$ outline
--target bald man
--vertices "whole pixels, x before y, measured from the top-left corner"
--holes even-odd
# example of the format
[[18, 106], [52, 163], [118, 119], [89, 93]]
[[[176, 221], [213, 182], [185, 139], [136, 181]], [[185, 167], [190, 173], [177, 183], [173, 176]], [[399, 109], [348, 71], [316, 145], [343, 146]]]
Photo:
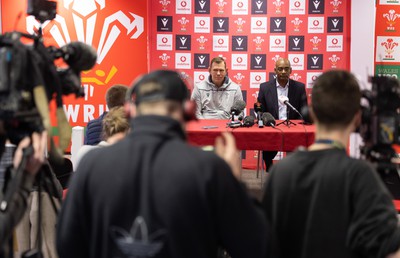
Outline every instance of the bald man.
[[[262, 105], [262, 112], [269, 112], [276, 120], [296, 119], [300, 119], [300, 116], [294, 111], [289, 109], [286, 105], [279, 103], [278, 99], [280, 96], [284, 96], [288, 97], [290, 103], [299, 111], [305, 106], [307, 106], [307, 98], [304, 84], [300, 82], [290, 79], [290, 75], [292, 71], [289, 59], [281, 58], [276, 61], [274, 70], [276, 75], [275, 79], [260, 84], [260, 88], [257, 101]], [[276, 155], [278, 151], [263, 151], [263, 159], [265, 163], [267, 172], [272, 165], [272, 161]]]

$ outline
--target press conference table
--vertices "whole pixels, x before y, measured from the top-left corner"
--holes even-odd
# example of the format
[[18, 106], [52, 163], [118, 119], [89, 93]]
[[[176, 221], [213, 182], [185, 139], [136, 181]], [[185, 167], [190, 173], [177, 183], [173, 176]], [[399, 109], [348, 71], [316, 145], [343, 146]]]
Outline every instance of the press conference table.
[[[233, 128], [227, 127], [228, 120], [199, 120], [197, 121], [188, 122], [186, 129], [189, 143], [200, 146], [214, 145], [215, 138], [223, 132], [227, 131], [232, 133], [235, 137], [238, 149], [243, 150], [263, 150], [286, 151], [292, 151], [300, 146], [310, 146], [314, 140], [315, 129], [315, 125], [306, 125], [300, 124], [301, 120], [293, 120], [291, 121], [297, 124], [288, 126], [283, 124], [276, 126], [277, 129], [265, 126], [260, 129], [256, 123], [251, 127], [243, 127]], [[277, 124], [282, 121], [276, 120]], [[217, 128], [208, 128], [213, 126]]]

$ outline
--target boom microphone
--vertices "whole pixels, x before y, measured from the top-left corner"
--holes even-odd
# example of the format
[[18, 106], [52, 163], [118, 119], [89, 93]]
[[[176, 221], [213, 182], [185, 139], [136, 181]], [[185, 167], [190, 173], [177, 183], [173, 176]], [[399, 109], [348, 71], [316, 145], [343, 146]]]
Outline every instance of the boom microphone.
[[254, 116], [248, 115], [250, 116], [246, 116], [243, 121], [243, 125], [242, 126], [246, 127], [250, 127], [254, 125], [254, 120], [255, 120]]
[[91, 69], [95, 65], [97, 58], [97, 54], [94, 48], [89, 45], [79, 41], [75, 41], [68, 44], [60, 48], [61, 54], [66, 62], [73, 70], [78, 71], [83, 71]]
[[270, 113], [266, 112], [262, 114], [262, 120], [264, 124], [264, 125], [269, 126], [275, 127], [276, 123], [276, 120], [275, 119]]

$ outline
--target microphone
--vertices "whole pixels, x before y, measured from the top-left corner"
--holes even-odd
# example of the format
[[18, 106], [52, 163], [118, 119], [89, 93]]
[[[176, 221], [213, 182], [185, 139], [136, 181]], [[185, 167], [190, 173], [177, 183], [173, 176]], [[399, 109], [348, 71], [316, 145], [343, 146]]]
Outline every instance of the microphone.
[[73, 70], [78, 71], [83, 71], [91, 69], [95, 65], [97, 58], [97, 54], [94, 48], [91, 46], [82, 42], [74, 41], [60, 48], [61, 53], [65, 61]]
[[235, 101], [232, 106], [230, 110], [232, 116], [234, 115], [238, 115], [243, 111], [246, 106], [246, 103], [244, 101], [240, 100], [236, 101]]
[[262, 119], [263, 123], [267, 126], [270, 126], [275, 128], [276, 122], [275, 118], [270, 114], [271, 113], [266, 112], [264, 114], [263, 112]]
[[297, 113], [299, 113], [295, 107], [290, 104], [288, 97], [281, 95], [278, 99], [281, 104], [286, 105], [296, 112]]
[[261, 120], [262, 112], [262, 106], [260, 102], [256, 102], [255, 104], [254, 102], [254, 110], [257, 115], [258, 124], [259, 128], [263, 128], [264, 125], [262, 119]]
[[242, 126], [246, 127], [250, 127], [254, 125], [254, 120], [255, 120], [254, 116], [248, 115], [250, 116], [246, 116], [243, 120], [243, 124]]

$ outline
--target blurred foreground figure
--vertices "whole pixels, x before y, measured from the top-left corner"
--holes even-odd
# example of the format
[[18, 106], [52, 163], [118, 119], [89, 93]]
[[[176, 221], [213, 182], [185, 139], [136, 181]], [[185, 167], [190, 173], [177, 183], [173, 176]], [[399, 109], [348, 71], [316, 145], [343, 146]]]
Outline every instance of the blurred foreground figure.
[[131, 132], [122, 140], [106, 148], [99, 148], [88, 153], [81, 161], [73, 178], [59, 218], [57, 237], [57, 245], [60, 258], [158, 257], [169, 258], [217, 257], [218, 248], [223, 248], [234, 258], [265, 257], [266, 235], [266, 227], [265, 218], [235, 177], [240, 175], [240, 160], [233, 136], [226, 133], [216, 140], [215, 150], [222, 158], [211, 152], [203, 151], [186, 143], [184, 128], [186, 121], [195, 116], [194, 104], [188, 100], [188, 90], [176, 71], [156, 71], [144, 76], [134, 84], [130, 101], [126, 107], [132, 117]]
[[345, 71], [329, 71], [316, 78], [312, 94], [312, 107], [310, 111], [316, 126], [315, 142], [308, 149], [300, 149], [273, 166], [266, 187], [263, 203], [268, 219], [271, 223], [273, 257], [284, 258], [306, 258], [387, 257], [396, 257], [400, 244], [400, 231], [396, 212], [390, 195], [376, 171], [365, 161], [348, 157], [346, 150], [350, 134], [357, 128], [361, 121], [360, 99], [361, 93], [357, 81], [353, 75]]

